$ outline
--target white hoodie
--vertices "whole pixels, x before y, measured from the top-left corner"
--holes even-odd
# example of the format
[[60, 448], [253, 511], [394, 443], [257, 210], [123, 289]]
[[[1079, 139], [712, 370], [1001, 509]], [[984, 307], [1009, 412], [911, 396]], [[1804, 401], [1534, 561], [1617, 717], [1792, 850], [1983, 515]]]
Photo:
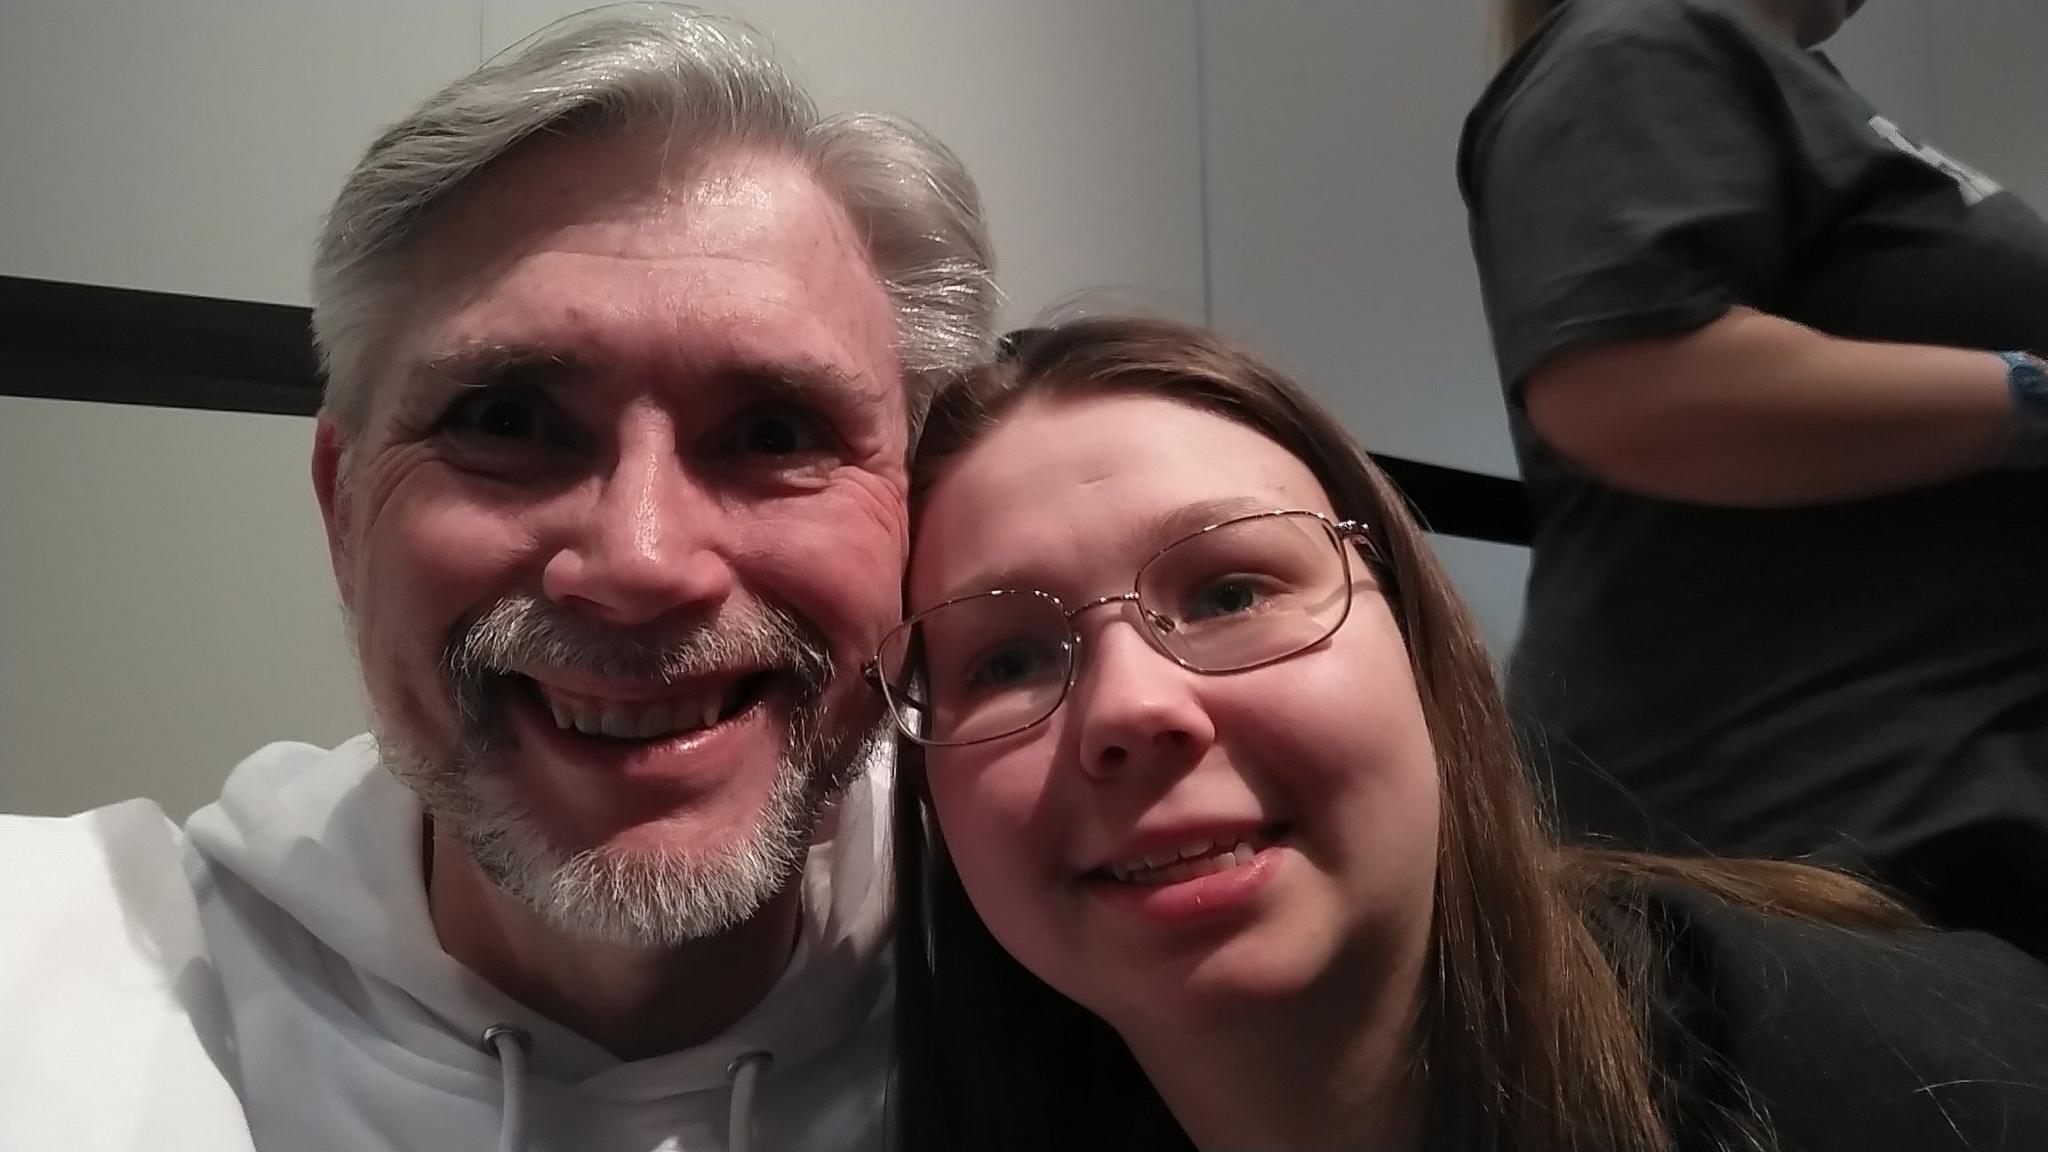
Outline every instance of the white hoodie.
[[[367, 736], [330, 751], [287, 743], [264, 748], [234, 770], [221, 800], [191, 817], [181, 838], [151, 805], [133, 802], [66, 820], [0, 819], [0, 918], [13, 918], [18, 889], [31, 894], [27, 919], [0, 924], [0, 1149], [262, 1149], [268, 1152], [491, 1149], [519, 1113], [532, 1152], [696, 1152], [748, 1146], [779, 1152], [882, 1148], [891, 989], [885, 771], [873, 768], [821, 828], [805, 874], [802, 936], [785, 973], [763, 1001], [718, 1039], [678, 1053], [628, 1063], [512, 1001], [441, 951], [429, 918], [420, 861], [421, 810], [413, 794], [380, 767]], [[506, 1024], [530, 1037], [524, 1061], [485, 1049], [484, 1034]]]

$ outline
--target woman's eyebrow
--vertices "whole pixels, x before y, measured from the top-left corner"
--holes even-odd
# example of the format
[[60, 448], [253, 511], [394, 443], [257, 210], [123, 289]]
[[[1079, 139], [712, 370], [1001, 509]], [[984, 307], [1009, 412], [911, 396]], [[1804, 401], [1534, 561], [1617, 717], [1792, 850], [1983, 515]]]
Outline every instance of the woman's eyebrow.
[[999, 590], [1030, 591], [1044, 591], [1041, 581], [1036, 581], [1025, 567], [1006, 566], [993, 569], [976, 571], [968, 577], [953, 583], [940, 597], [936, 604], [964, 597]]
[[[1144, 520], [1130, 535], [1148, 557], [1161, 548], [1217, 523], [1251, 513], [1279, 510], [1279, 505], [1272, 499], [1241, 496], [1202, 500], [1179, 506]], [[975, 570], [969, 576], [951, 584], [940, 598], [939, 602], [999, 589], [1045, 591], [1043, 573], [1029, 565], [1005, 565], [993, 568]]]
[[1221, 522], [1252, 513], [1280, 510], [1281, 506], [1272, 499], [1247, 496], [1237, 496], [1202, 500], [1183, 505], [1152, 518], [1148, 526], [1150, 539], [1156, 547], [1162, 547]]

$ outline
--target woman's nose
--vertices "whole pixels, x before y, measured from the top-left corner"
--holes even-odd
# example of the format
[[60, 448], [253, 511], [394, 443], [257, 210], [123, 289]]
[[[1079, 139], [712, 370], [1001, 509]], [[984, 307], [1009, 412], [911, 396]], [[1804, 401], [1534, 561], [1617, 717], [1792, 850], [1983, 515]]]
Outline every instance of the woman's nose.
[[1095, 779], [1106, 779], [1125, 772], [1190, 765], [1205, 755], [1216, 739], [1213, 724], [1196, 691], [1196, 674], [1175, 663], [1148, 640], [1131, 614], [1104, 623], [1083, 648], [1084, 664], [1067, 705], [1076, 710], [1082, 771]]

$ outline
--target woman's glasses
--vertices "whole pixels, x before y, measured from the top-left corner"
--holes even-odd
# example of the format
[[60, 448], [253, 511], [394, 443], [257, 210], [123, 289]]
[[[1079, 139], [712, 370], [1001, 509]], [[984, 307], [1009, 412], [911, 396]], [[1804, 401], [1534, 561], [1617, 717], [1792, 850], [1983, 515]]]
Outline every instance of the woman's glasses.
[[1248, 670], [1289, 658], [1329, 638], [1346, 620], [1352, 601], [1350, 540], [1372, 549], [1366, 526], [1356, 521], [1334, 522], [1308, 511], [1273, 511], [1237, 517], [1194, 532], [1160, 550], [1139, 569], [1131, 592], [1099, 598], [1069, 610], [1056, 596], [1032, 590], [996, 590], [953, 599], [916, 615], [892, 630], [864, 671], [886, 699], [902, 734], [921, 745], [956, 746], [1000, 739], [1036, 725], [1056, 712], [1077, 677], [1082, 644], [1073, 619], [1085, 612], [1111, 605], [1134, 604], [1138, 624], [1155, 647], [1182, 667], [1210, 675]]

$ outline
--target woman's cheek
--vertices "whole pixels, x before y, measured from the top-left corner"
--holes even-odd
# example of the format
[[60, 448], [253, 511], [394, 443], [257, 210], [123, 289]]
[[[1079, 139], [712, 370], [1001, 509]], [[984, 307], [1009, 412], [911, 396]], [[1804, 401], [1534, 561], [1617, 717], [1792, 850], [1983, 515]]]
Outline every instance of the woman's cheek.
[[1032, 878], [1042, 873], [1044, 846], [1034, 843], [1030, 828], [1030, 802], [990, 772], [957, 771], [942, 781], [934, 771], [933, 800], [952, 860], [971, 896], [983, 910], [984, 919], [998, 918], [1028, 898]]

